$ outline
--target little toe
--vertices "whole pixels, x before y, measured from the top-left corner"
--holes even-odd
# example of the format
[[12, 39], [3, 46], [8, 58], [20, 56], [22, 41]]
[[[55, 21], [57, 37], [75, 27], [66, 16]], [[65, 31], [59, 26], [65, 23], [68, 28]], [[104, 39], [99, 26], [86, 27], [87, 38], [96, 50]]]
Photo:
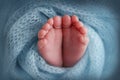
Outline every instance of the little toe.
[[45, 47], [46, 43], [47, 45], [47, 40], [45, 39], [41, 39], [43, 40], [39, 40], [37, 46], [38, 44], [38, 49], [40, 49], [44, 47]]
[[78, 17], [75, 15], [74, 15], [71, 17], [72, 21], [73, 24], [79, 21]]
[[61, 25], [62, 21], [60, 16], [55, 16], [53, 19], [54, 24], [53, 22], [54, 28], [61, 28]]
[[62, 24], [63, 28], [67, 28], [71, 26], [71, 17], [68, 15], [64, 15], [62, 19], [63, 26]]

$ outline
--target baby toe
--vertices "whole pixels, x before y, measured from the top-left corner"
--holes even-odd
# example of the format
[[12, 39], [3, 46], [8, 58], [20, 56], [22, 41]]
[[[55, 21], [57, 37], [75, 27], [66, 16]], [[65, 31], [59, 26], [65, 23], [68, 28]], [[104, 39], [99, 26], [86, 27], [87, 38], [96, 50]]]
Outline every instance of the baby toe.
[[38, 43], [38, 49], [44, 48], [47, 43], [47, 40], [45, 39], [41, 39], [43, 40], [39, 40]]

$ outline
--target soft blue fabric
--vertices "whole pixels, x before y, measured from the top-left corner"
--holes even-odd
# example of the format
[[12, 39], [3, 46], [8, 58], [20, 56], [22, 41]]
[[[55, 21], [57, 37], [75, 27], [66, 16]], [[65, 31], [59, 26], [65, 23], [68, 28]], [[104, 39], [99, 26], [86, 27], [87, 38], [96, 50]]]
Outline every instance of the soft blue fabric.
[[[66, 0], [35, 0], [29, 2], [16, 11], [10, 18], [7, 23], [4, 32], [4, 36], [6, 36], [5, 53], [3, 70], [4, 74], [6, 80], [59, 80], [83, 80], [90, 79], [88, 80], [99, 79], [104, 79], [109, 77], [114, 73], [118, 63], [118, 49], [119, 51], [118, 43], [119, 39], [118, 38], [118, 27], [119, 23], [117, 14], [114, 12], [113, 8], [108, 6], [108, 4], [104, 5], [101, 0], [101, 3], [98, 3], [97, 0], [95, 1], [84, 0], [84, 2], [81, 0], [82, 1], [77, 0], [73, 1]], [[64, 16], [63, 15], [65, 14], [72, 15], [74, 14], [78, 16], [80, 20], [84, 23], [85, 27], [88, 28], [88, 35], [90, 39], [90, 41], [87, 49], [84, 56], [82, 58], [77, 64], [72, 67], [68, 68], [61, 68], [52, 66], [46, 63], [43, 58], [42, 58], [38, 52], [37, 46], [36, 44], [38, 39], [37, 38], [37, 34], [40, 29], [45, 22], [50, 18], [56, 15]]]

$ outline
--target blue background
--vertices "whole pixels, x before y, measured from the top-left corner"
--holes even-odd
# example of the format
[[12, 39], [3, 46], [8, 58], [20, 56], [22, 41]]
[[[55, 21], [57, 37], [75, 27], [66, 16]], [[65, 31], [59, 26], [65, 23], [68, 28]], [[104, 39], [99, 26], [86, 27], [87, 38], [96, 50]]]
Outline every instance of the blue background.
[[[3, 61], [4, 55], [4, 48], [5, 50], [4, 44], [5, 39], [4, 41], [4, 39], [5, 35], [4, 37], [3, 32], [5, 28], [6, 23], [9, 17], [18, 9], [29, 1], [30, 0], [0, 0], [0, 80], [2, 80], [2, 71], [3, 73], [2, 69], [3, 70], [2, 66], [3, 68], [2, 64], [5, 62]], [[110, 2], [111, 6], [118, 15], [118, 20], [120, 20], [120, 5], [119, 7], [120, 3], [120, 0], [104, 0], [106, 3], [106, 1]], [[117, 70], [116, 68], [116, 73], [112, 73], [114, 74], [108, 79], [114, 80], [112, 79], [116, 80], [120, 80], [120, 65], [119, 63]], [[93, 1], [97, 1], [99, 0], [95, 0]], [[102, 2], [100, 0], [98, 1]], [[120, 26], [119, 29], [120, 31]], [[120, 54], [120, 51], [119, 52]], [[120, 55], [119, 56], [120, 58]], [[120, 64], [120, 61], [119, 62]]]

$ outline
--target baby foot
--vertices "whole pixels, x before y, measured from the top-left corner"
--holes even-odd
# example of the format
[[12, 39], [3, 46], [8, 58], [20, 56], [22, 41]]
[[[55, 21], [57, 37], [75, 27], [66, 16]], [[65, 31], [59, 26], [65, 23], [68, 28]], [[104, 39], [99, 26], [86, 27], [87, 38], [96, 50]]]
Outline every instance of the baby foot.
[[77, 64], [77, 62], [83, 55], [85, 51], [89, 41], [88, 37], [86, 36], [87, 32], [87, 30], [83, 25], [78, 19], [78, 17], [74, 15], [74, 16], [71, 17], [67, 15], [65, 15], [65, 17], [64, 15], [62, 19], [63, 27], [63, 65], [64, 67], [68, 67], [73, 66], [76, 62]]
[[56, 66], [60, 66], [58, 67], [62, 66], [62, 47], [61, 49], [62, 43], [62, 33], [61, 24], [62, 20], [60, 16], [56, 16], [53, 18], [49, 19], [38, 33], [38, 39], [39, 37], [38, 45], [38, 49], [41, 55], [46, 61], [47, 62], [52, 65]]

